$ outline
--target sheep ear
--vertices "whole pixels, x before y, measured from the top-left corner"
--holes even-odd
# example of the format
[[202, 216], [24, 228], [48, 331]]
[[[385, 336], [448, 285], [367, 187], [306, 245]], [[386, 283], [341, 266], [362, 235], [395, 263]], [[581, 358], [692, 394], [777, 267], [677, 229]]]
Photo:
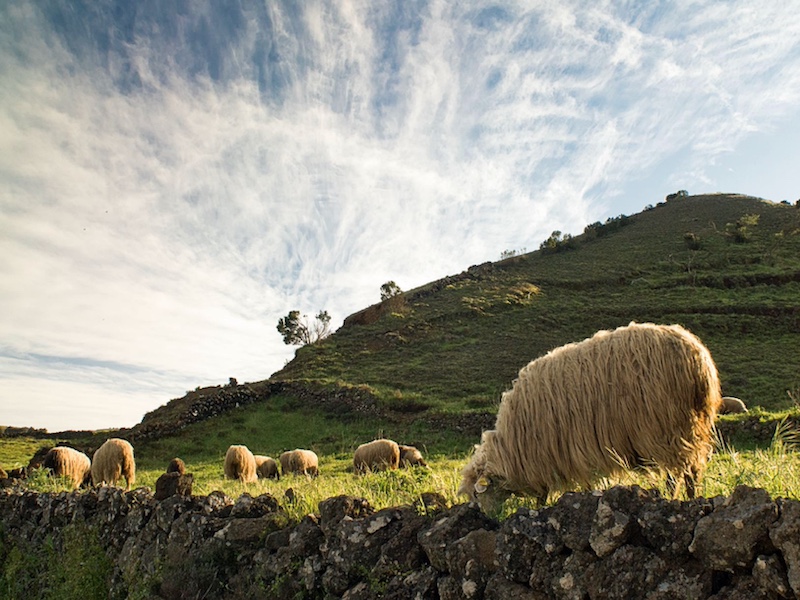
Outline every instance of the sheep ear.
[[476, 482], [474, 488], [477, 494], [481, 494], [487, 491], [489, 484], [489, 480], [485, 477], [480, 477]]

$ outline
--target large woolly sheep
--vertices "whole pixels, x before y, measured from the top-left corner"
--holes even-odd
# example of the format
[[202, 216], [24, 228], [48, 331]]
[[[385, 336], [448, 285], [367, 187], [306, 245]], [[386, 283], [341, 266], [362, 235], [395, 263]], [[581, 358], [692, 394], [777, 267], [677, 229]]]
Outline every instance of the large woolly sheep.
[[135, 463], [133, 446], [127, 441], [117, 438], [110, 438], [99, 447], [95, 452], [92, 459], [91, 474], [94, 486], [103, 483], [116, 485], [117, 481], [124, 477], [126, 481], [126, 490], [130, 490], [135, 482]]
[[231, 479], [237, 479], [244, 483], [251, 483], [257, 481], [256, 465], [255, 458], [251, 451], [245, 445], [231, 445], [227, 450], [224, 462], [224, 476]]
[[295, 450], [284, 452], [279, 458], [282, 472], [284, 476], [291, 473], [296, 474], [302, 474], [314, 477], [318, 476], [319, 472], [318, 467], [318, 457], [313, 451], [302, 449], [295, 449]]
[[427, 467], [427, 464], [422, 454], [415, 446], [399, 445], [400, 455], [400, 466], [405, 468], [419, 466]]
[[49, 470], [53, 476], [68, 478], [72, 483], [74, 488], [78, 488], [81, 484], [91, 484], [91, 462], [88, 456], [82, 452], [72, 448], [64, 446], [58, 446], [49, 450], [42, 462], [42, 467]]
[[741, 399], [734, 397], [726, 396], [722, 398], [722, 404], [719, 411], [720, 414], [736, 414], [749, 412], [745, 403]]
[[255, 455], [257, 477], [262, 478], [279, 479], [280, 477], [279, 469], [277, 461], [269, 456]]
[[503, 394], [494, 430], [486, 431], [470, 462], [465, 466], [460, 491], [491, 511], [512, 492], [531, 495], [544, 502], [549, 492], [577, 487], [588, 488], [598, 479], [634, 466], [666, 471], [674, 495], [677, 478], [683, 476], [688, 498], [694, 497], [696, 484], [712, 452], [713, 423], [721, 400], [718, 372], [707, 347], [683, 327], [632, 323], [626, 327], [599, 332], [587, 340], [558, 348], [524, 366], [511, 389]]
[[364, 473], [368, 471], [380, 471], [392, 469], [397, 469], [400, 463], [400, 450], [397, 443], [388, 439], [378, 439], [367, 443], [361, 444], [356, 450], [354, 454], [353, 463], [355, 472], [360, 473]]

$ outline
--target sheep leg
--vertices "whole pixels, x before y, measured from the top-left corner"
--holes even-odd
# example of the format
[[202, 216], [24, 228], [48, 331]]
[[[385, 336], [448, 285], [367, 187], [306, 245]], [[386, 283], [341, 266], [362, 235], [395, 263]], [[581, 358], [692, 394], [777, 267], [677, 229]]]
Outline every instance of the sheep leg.
[[[689, 469], [683, 476], [686, 497], [690, 500], [695, 498], [697, 485], [697, 473], [695, 469]], [[677, 499], [679, 490], [679, 484], [678, 480], [673, 474], [669, 473], [667, 476], [667, 490], [672, 499]]]
[[668, 494], [672, 499], [677, 499], [678, 485], [677, 479], [675, 477], [672, 473], [668, 473], [667, 476], [666, 482]]
[[692, 468], [684, 474], [684, 479], [686, 490], [686, 494], [687, 498], [691, 500], [695, 498], [697, 482], [698, 478], [698, 470]]

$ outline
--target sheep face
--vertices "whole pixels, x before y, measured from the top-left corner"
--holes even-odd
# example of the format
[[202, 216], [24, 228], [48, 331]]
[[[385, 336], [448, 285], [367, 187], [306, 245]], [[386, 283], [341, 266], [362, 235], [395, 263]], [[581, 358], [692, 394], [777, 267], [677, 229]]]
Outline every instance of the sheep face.
[[493, 441], [495, 431], [486, 431], [482, 437], [482, 444], [475, 447], [475, 452], [472, 459], [465, 467], [462, 473], [462, 483], [458, 491], [459, 495], [467, 495], [470, 500], [478, 503], [485, 514], [494, 514], [498, 512], [503, 503], [512, 494], [504, 486], [501, 478], [490, 473], [487, 467], [486, 447]]
[[478, 476], [477, 471], [472, 474], [465, 475], [458, 493], [469, 497], [470, 501], [476, 502], [484, 513], [490, 515], [497, 514], [505, 501], [510, 497], [511, 492], [504, 488], [501, 481], [484, 475]]

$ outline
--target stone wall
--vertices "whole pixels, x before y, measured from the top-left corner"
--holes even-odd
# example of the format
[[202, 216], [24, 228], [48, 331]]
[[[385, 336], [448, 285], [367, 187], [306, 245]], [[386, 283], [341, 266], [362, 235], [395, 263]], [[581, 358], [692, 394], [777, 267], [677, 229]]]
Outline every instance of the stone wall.
[[[11, 547], [34, 553], [46, 545], [53, 552], [63, 551], [65, 532], [78, 526], [110, 559], [107, 575], [111, 598], [287, 598], [486, 599], [743, 598], [800, 598], [800, 501], [771, 499], [763, 490], [740, 487], [728, 498], [670, 501], [634, 486], [612, 488], [606, 492], [566, 493], [554, 505], [538, 510], [521, 509], [502, 523], [488, 517], [468, 503], [446, 508], [436, 494], [424, 495], [419, 505], [374, 511], [364, 499], [342, 496], [321, 502], [318, 513], [291, 524], [276, 499], [268, 495], [230, 499], [219, 491], [203, 497], [172, 496], [158, 502], [147, 488], [129, 492], [107, 487], [77, 493], [43, 494], [11, 489], [0, 490], [0, 557], [5, 561]], [[3, 564], [5, 578], [16, 576]]]

